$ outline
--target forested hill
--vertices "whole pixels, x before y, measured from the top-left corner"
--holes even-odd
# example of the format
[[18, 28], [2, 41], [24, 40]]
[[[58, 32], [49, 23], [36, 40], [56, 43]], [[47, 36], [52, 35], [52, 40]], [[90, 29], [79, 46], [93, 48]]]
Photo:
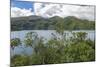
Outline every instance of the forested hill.
[[28, 17], [23, 17], [11, 18], [11, 31], [26, 30], [55, 30], [55, 26], [59, 21], [64, 24], [65, 27], [63, 28], [66, 30], [94, 30], [95, 28], [95, 22], [93, 21], [85, 20], [77, 18], [73, 16], [70, 16], [63, 18], [57, 16], [50, 18], [45, 18], [38, 16], [30, 16]]

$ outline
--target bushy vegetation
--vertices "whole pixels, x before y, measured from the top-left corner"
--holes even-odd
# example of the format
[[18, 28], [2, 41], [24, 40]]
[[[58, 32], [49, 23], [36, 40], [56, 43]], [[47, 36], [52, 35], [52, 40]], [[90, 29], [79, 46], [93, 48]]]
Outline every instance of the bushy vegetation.
[[23, 30], [55, 30], [55, 26], [57, 21], [59, 21], [63, 20], [64, 22], [65, 28], [63, 29], [68, 30], [94, 30], [95, 28], [95, 22], [93, 21], [85, 20], [81, 19], [71, 16], [63, 18], [57, 16], [50, 18], [45, 18], [37, 16], [31, 16], [27, 17], [23, 17], [15, 18], [11, 18], [11, 29], [12, 31]]
[[[19, 55], [15, 55], [11, 57], [11, 65], [12, 67], [17, 66], [32, 65], [49, 64], [53, 64], [64, 63], [81, 62], [91, 61], [95, 61], [95, 41], [90, 41], [92, 40], [85, 38], [87, 37], [87, 33], [83, 32], [79, 32], [73, 33], [72, 31], [72, 36], [68, 38], [67, 39], [67, 35], [64, 31], [66, 26], [64, 23], [65, 21], [62, 19], [58, 19], [60, 20], [56, 20], [55, 27], [56, 34], [52, 33], [52, 38], [49, 40], [45, 42], [44, 38], [43, 37], [39, 37], [37, 33], [33, 32], [31, 32], [27, 33], [25, 38], [24, 41], [26, 47], [30, 47], [34, 50], [33, 51], [32, 55], [28, 56], [30, 55], [22, 55], [24, 54]], [[18, 46], [21, 41], [18, 39], [12, 39], [11, 42], [11, 48], [12, 46], [14, 47]], [[71, 30], [74, 28], [70, 28]], [[71, 24], [67, 25], [70, 26], [70, 25]], [[77, 23], [78, 25], [78, 20]]]
[[[73, 34], [74, 37], [71, 37], [67, 39], [64, 35], [66, 34], [61, 34], [61, 37], [60, 38], [55, 35], [52, 35], [57, 37], [52, 38], [45, 43], [43, 39], [44, 38], [39, 38], [36, 33], [32, 32], [31, 32], [26, 35], [28, 35], [25, 40], [26, 46], [29, 46], [33, 48], [33, 54], [29, 56], [30, 55], [15, 55], [12, 57], [11, 58], [11, 66], [19, 66], [30, 65], [45, 64], [50, 64], [65, 63], [79, 62], [94, 61], [95, 59], [95, 45], [94, 47], [95, 43], [94, 42], [88, 39], [86, 39], [86, 36], [87, 34], [83, 32], [78, 32]], [[31, 34], [32, 36], [30, 39]], [[57, 34], [59, 34], [58, 32]]]

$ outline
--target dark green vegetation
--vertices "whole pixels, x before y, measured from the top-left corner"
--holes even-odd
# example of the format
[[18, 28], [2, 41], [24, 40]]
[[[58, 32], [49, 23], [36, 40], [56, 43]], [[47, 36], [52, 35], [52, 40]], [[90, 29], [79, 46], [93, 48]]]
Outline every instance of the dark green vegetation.
[[[29, 33], [28, 33], [26, 37], [24, 42], [27, 44], [25, 44], [28, 48], [28, 46], [33, 48], [33, 54], [29, 56], [30, 55], [15, 55], [12, 57], [11, 58], [11, 65], [12, 67], [15, 66], [13, 67], [18, 66], [33, 65], [48, 64], [52, 64], [65, 63], [80, 62], [95, 61], [95, 45], [94, 41], [92, 41], [88, 39], [86, 39], [86, 37], [87, 33], [83, 32], [72, 33], [73, 35], [74, 36], [67, 39], [66, 39], [65, 35], [66, 36], [64, 33], [60, 35], [61, 37], [62, 38], [57, 38], [57, 36], [55, 35], [51, 35], [55, 37], [51, 39], [45, 43], [43, 39], [44, 38], [39, 38], [37, 34], [35, 32], [31, 32]], [[16, 41], [11, 40], [11, 42], [18, 42], [15, 38], [15, 40]], [[10, 43], [12, 44], [14, 43]]]
[[[77, 18], [73, 17], [68, 17], [64, 18], [64, 19], [59, 17], [55, 17], [48, 19], [44, 19], [40, 17], [34, 19], [34, 20], [27, 17], [25, 18], [20, 18], [22, 20], [18, 20], [20, 19], [18, 18], [11, 20], [12, 30], [20, 30], [37, 29], [41, 30], [40, 29], [46, 30], [47, 29], [55, 29], [56, 33], [57, 34], [52, 33], [52, 38], [49, 40], [45, 42], [44, 38], [43, 37], [39, 37], [37, 33], [33, 32], [28, 33], [26, 36], [26, 37], [23, 42], [24, 42], [26, 47], [30, 47], [34, 50], [31, 52], [34, 52], [30, 56], [26, 54], [27, 55], [23, 54], [19, 55], [15, 55], [12, 57], [11, 58], [11, 65], [12, 67], [28, 65], [33, 65], [48, 64], [52, 64], [65, 63], [80, 62], [95, 61], [95, 41], [90, 41], [92, 40], [85, 38], [87, 37], [87, 33], [83, 32], [80, 32], [72, 33], [72, 37], [67, 38], [67, 34], [63, 31], [66, 30], [73, 30], [86, 29], [91, 30], [95, 28], [95, 23], [93, 21], [81, 20]], [[13, 39], [11, 39], [11, 46], [14, 51], [15, 46], [22, 45], [19, 43], [23, 43], [17, 38]], [[59, 36], [59, 37], [57, 36], [58, 34]], [[29, 19], [31, 20], [26, 20]]]
[[11, 48], [14, 50], [15, 47], [21, 44], [21, 42], [19, 38], [13, 38], [15, 39], [11, 39]]
[[95, 22], [93, 21], [84, 20], [71, 16], [63, 18], [57, 16], [50, 18], [45, 18], [38, 16], [28, 16], [30, 17], [25, 17], [11, 18], [11, 29], [12, 31], [25, 30], [55, 30], [56, 21], [57, 22], [62, 20], [65, 22], [63, 22], [65, 26], [65, 28], [63, 29], [68, 30], [94, 30], [95, 28]]
[[[48, 64], [52, 64], [65, 63], [80, 62], [95, 61], [95, 45], [94, 41], [89, 40], [91, 39], [86, 39], [87, 33], [83, 32], [72, 33], [73, 35], [72, 37], [68, 38], [65, 37], [67, 36], [64, 32], [62, 33], [61, 34], [62, 30], [60, 33], [56, 33], [59, 34], [61, 37], [60, 38], [55, 35], [52, 32], [52, 35], [53, 37], [45, 43], [43, 38], [41, 37], [39, 38], [37, 34], [38, 33], [32, 32], [31, 32], [27, 34], [24, 42], [25, 42], [26, 47], [32, 47], [33, 50], [33, 54], [29, 56], [30, 55], [25, 54], [27, 55], [22, 54], [20, 55], [15, 55], [12, 57], [11, 58], [11, 66], [13, 67], [20, 66], [33, 65]], [[20, 42], [15, 39], [15, 41], [11, 40], [12, 44], [11, 42], [12, 45], [14, 41], [14, 44], [15, 42]], [[19, 43], [16, 43], [17, 44]]]

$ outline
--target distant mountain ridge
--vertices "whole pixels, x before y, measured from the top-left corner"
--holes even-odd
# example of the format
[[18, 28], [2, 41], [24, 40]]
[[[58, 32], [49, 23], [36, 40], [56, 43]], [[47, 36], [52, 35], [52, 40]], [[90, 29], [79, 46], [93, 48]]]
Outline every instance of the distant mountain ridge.
[[39, 16], [28, 16], [26, 17], [18, 17], [14, 18], [16, 17], [12, 18], [11, 19], [11, 29], [12, 31], [23, 30], [55, 30], [55, 25], [58, 21], [62, 19], [64, 23], [65, 27], [65, 30], [94, 30], [95, 28], [95, 23], [96, 22], [87, 20], [76, 18], [78, 17], [70, 16], [64, 18], [57, 16], [52, 17], [50, 18], [46, 18]]

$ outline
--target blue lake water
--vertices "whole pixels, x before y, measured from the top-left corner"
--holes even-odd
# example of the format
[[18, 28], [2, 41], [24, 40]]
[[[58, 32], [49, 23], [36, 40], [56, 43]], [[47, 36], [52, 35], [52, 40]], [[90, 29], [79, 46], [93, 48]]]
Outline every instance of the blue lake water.
[[[37, 33], [39, 37], [44, 37], [45, 40], [49, 40], [52, 36], [51, 34], [53, 33], [56, 34], [56, 31], [54, 30], [25, 30], [21, 31], [12, 31], [11, 34], [11, 39], [14, 38], [18, 38], [23, 42], [25, 37], [27, 33], [32, 32], [36, 32]], [[22, 43], [22, 46], [15, 47], [14, 52], [14, 54], [22, 54], [20, 53], [28, 54], [29, 55], [33, 53], [31, 52], [33, 52], [31, 47], [26, 47], [25, 48], [24, 43]], [[77, 31], [71, 31], [74, 32], [86, 32], [87, 34], [87, 38], [92, 39], [90, 40], [95, 40], [95, 31], [93, 30], [79, 30]], [[67, 37], [70, 37], [71, 36], [71, 32], [69, 31], [65, 31], [66, 34], [67, 32]], [[11, 48], [11, 55], [12, 57], [12, 52], [13, 52]], [[58, 36], [59, 36], [59, 35], [58, 34]]]

